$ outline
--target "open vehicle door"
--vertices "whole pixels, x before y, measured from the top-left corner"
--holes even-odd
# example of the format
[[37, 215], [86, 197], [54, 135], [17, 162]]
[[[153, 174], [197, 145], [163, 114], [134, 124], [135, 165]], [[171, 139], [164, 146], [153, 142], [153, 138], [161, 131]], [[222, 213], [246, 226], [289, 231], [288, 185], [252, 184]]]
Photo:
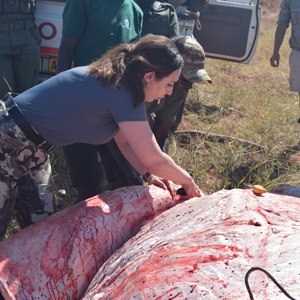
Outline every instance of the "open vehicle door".
[[[201, 0], [188, 0], [176, 9], [179, 19], [180, 35], [193, 35], [203, 47], [207, 57], [231, 61], [240, 63], [249, 64], [255, 52], [258, 40], [261, 15], [261, 9], [259, 5], [259, 0], [232, 0], [209, 0], [207, 5], [199, 12], [196, 11], [201, 5]], [[172, 4], [172, 0], [168, 1]]]

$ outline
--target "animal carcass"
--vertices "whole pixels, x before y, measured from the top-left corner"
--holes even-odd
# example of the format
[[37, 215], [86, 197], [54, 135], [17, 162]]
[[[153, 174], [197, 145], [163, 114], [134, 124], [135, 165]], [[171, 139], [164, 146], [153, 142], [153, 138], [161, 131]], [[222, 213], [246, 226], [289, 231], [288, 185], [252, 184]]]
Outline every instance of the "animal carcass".
[[[255, 196], [251, 190], [223, 190], [211, 195], [189, 200], [166, 211], [144, 226], [137, 235], [132, 238], [109, 258], [94, 278], [82, 300], [116, 299], [120, 300], [137, 299], [188, 299], [219, 300], [250, 299], [243, 280], [250, 267], [261, 267], [269, 271], [293, 298], [300, 300], [300, 198], [267, 193], [260, 196]], [[249, 281], [255, 300], [274, 300], [287, 299], [263, 272], [255, 272], [250, 275]], [[288, 194], [289, 187], [280, 187], [280, 194]]]
[[[183, 198], [177, 195], [172, 199], [169, 192], [153, 186], [148, 187], [138, 186], [119, 189], [115, 191], [100, 194], [101, 198], [94, 197], [55, 214], [18, 232], [9, 238], [0, 242], [0, 291], [6, 299], [22, 300], [29, 299], [62, 300], [73, 299], [80, 299], [83, 295], [94, 276], [104, 262], [121, 246], [130, 238], [136, 234], [143, 224], [165, 210], [177, 204]], [[172, 188], [175, 193], [178, 186], [173, 184]]]

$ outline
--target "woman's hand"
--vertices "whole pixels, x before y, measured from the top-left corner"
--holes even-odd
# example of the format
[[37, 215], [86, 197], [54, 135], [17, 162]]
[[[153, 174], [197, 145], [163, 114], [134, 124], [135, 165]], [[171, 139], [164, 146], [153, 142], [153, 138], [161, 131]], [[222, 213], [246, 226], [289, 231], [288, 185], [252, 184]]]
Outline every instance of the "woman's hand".
[[175, 193], [171, 187], [171, 181], [155, 176], [156, 175], [150, 174], [152, 175], [147, 178], [147, 183], [150, 185], [154, 185], [163, 189], [169, 191], [172, 197], [173, 199], [175, 195]]
[[167, 186], [170, 186], [169, 183], [166, 183], [167, 180], [163, 179], [152, 174], [147, 178], [147, 183], [150, 185], [154, 185], [163, 189], [166, 190], [168, 189]]
[[194, 197], [198, 197], [201, 196], [201, 191], [198, 186], [197, 186], [193, 180], [192, 180], [191, 184], [187, 185], [182, 185], [182, 186], [184, 189], [187, 195], [186, 197], [190, 198]]

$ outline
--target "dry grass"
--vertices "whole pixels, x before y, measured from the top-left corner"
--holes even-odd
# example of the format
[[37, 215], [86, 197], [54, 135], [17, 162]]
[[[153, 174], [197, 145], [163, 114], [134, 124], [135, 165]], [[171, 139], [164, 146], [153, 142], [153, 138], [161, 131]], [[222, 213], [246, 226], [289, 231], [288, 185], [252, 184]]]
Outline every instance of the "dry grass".
[[290, 34], [288, 30], [280, 52], [281, 59], [279, 68], [271, 68], [269, 60], [272, 54], [277, 19], [280, 6], [280, 0], [262, 1], [262, 22], [257, 50], [250, 65], [244, 65], [211, 59], [207, 59], [206, 70], [213, 80], [213, 84], [202, 84], [194, 85], [193, 89], [189, 94], [184, 119], [178, 130], [196, 130], [244, 139], [270, 148], [270, 152], [264, 153], [245, 148], [237, 143], [228, 143], [224, 144], [208, 142], [200, 139], [191, 143], [186, 149], [179, 146], [178, 142], [174, 141], [171, 153], [174, 159], [191, 173], [197, 180], [200, 187], [208, 193], [214, 192], [222, 188], [245, 188], [258, 183], [270, 188], [282, 183], [300, 186], [300, 181], [298, 164], [299, 160], [293, 159], [299, 150], [298, 146], [300, 125], [296, 122], [299, 116], [299, 101], [298, 94], [290, 92], [288, 80], [289, 74], [288, 58], [290, 51], [288, 41]]

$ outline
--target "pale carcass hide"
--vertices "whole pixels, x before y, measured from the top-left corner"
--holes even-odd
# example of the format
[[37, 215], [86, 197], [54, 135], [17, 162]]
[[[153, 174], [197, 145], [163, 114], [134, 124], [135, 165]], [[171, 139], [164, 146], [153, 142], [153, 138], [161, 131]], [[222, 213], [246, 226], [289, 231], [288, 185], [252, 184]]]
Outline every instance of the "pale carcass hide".
[[[130, 238], [136, 234], [146, 220], [152, 219], [156, 215], [177, 204], [181, 198], [177, 195], [173, 200], [169, 192], [153, 186], [147, 187], [138, 186], [119, 189], [115, 191], [100, 194], [101, 198], [94, 197], [68, 208], [20, 231], [9, 238], [0, 242], [0, 290], [6, 300], [11, 299], [18, 300], [37, 299], [54, 300], [80, 299], [83, 295], [94, 276], [104, 262], [121, 246]], [[174, 192], [179, 188], [176, 184], [172, 186]]]
[[[161, 214], [142, 228], [140, 232], [110, 257], [94, 278], [82, 300], [101, 300], [115, 299], [119, 300], [138, 299], [188, 299], [219, 300], [250, 299], [243, 280], [250, 267], [260, 267], [269, 271], [293, 298], [300, 300], [300, 199], [293, 197], [269, 193], [259, 196], [253, 194], [252, 190], [223, 190], [211, 195], [189, 200], [170, 209]], [[251, 274], [249, 281], [255, 300], [274, 300], [287, 299], [263, 272], [256, 271]], [[288, 187], [281, 187], [281, 194], [288, 189]]]

